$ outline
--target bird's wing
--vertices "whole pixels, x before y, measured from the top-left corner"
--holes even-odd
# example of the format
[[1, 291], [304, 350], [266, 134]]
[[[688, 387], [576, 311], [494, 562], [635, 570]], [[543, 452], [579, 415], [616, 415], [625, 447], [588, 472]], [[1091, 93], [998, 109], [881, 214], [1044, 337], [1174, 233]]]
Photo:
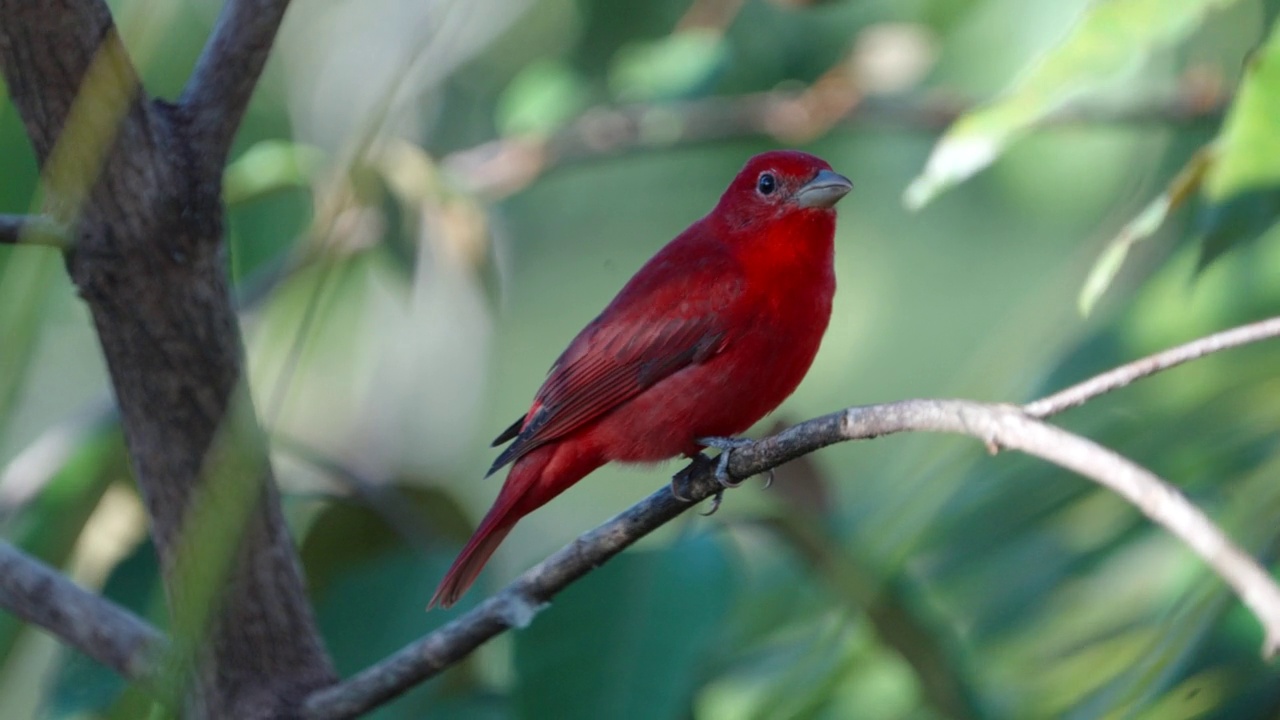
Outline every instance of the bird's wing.
[[690, 263], [660, 256], [655, 261], [663, 260], [661, 272], [645, 272], [654, 269], [647, 265], [602, 314], [582, 331], [552, 368], [528, 414], [495, 439], [495, 445], [515, 438], [494, 462], [490, 474], [542, 444], [571, 433], [681, 369], [703, 362], [723, 349], [729, 340], [723, 311], [741, 294], [741, 283], [735, 269], [705, 255]]

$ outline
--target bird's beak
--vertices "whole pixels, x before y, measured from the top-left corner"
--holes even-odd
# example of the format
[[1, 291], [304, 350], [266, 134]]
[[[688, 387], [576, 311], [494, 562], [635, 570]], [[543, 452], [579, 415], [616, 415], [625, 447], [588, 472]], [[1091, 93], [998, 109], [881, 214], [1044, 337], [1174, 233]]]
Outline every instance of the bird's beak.
[[852, 189], [852, 183], [845, 177], [829, 170], [821, 170], [813, 179], [801, 187], [796, 193], [794, 197], [796, 204], [804, 208], [829, 208], [833, 206]]

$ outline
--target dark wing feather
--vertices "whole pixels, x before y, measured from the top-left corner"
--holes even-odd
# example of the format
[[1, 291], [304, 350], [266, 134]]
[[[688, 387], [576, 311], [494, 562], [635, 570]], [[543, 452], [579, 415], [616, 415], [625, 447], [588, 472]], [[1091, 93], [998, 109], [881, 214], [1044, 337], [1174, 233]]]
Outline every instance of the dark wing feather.
[[[717, 316], [702, 317], [619, 327], [590, 327], [553, 368], [534, 402], [534, 409], [514, 434], [515, 442], [501, 453], [489, 471], [489, 475], [544, 443], [569, 434], [679, 370], [703, 361], [723, 347], [725, 333], [719, 329]], [[509, 428], [499, 439], [505, 439], [513, 431]]]
[[525, 419], [522, 415], [514, 421], [514, 423], [507, 428], [496, 438], [491, 442], [491, 447], [497, 447], [517, 437], [521, 430]]

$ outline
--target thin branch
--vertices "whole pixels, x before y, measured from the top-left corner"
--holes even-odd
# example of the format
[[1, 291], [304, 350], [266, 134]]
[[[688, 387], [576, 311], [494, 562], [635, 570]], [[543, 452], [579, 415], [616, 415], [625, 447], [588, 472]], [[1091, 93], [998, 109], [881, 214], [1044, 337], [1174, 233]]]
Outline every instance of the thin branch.
[[44, 216], [34, 215], [18, 215], [0, 214], [0, 244], [42, 245], [64, 250], [69, 246], [66, 232], [54, 221]]
[[[847, 82], [818, 84], [801, 90], [772, 91], [667, 103], [594, 107], [549, 135], [520, 135], [497, 139], [446, 156], [443, 162], [470, 191], [497, 198], [517, 192], [541, 175], [560, 166], [644, 150], [665, 149], [743, 137], [766, 136], [790, 144], [805, 143], [838, 127], [865, 126], [937, 133], [973, 107], [973, 103], [936, 95], [905, 97], [861, 96], [855, 84]], [[1040, 127], [1063, 127], [1101, 124], [1195, 125], [1220, 117], [1230, 97], [1207, 96], [1191, 87], [1172, 97], [1141, 100], [1128, 105], [1076, 103], [1065, 106], [1036, 124]]]
[[1280, 336], [1280, 316], [1226, 330], [1159, 352], [1108, 371], [1046, 397], [1027, 404], [1023, 408], [1028, 415], [1039, 418], [1047, 417], [1080, 405], [1098, 396], [1126, 386], [1139, 379], [1221, 350], [1228, 349]]
[[104, 598], [83, 589], [56, 570], [23, 553], [8, 543], [0, 540], [0, 606], [23, 620], [43, 627], [61, 640], [130, 680], [150, 682], [164, 644], [161, 634], [139, 617]]
[[203, 152], [206, 159], [220, 168], [225, 161], [232, 140], [239, 127], [266, 62], [288, 4], [288, 0], [227, 0], [210, 37], [185, 88], [180, 102], [190, 123], [194, 142]]
[[[1076, 472], [1120, 494], [1201, 556], [1235, 591], [1260, 620], [1265, 630], [1264, 654], [1271, 656], [1280, 646], [1280, 590], [1266, 571], [1173, 487], [1144, 468], [1094, 442], [1031, 417], [1015, 406], [983, 404], [960, 400], [909, 400], [895, 403], [851, 408], [809, 421], [733, 452], [728, 469], [732, 477], [745, 478], [835, 443], [909, 431], [952, 433], [973, 436], [990, 446], [1017, 449]], [[684, 493], [691, 501], [679, 501], [668, 486], [563, 548], [474, 609], [345, 682], [315, 692], [306, 703], [306, 717], [316, 720], [355, 717], [441, 671], [505, 629], [526, 626], [543, 605], [569, 584], [719, 489], [709, 462], [695, 463]]]

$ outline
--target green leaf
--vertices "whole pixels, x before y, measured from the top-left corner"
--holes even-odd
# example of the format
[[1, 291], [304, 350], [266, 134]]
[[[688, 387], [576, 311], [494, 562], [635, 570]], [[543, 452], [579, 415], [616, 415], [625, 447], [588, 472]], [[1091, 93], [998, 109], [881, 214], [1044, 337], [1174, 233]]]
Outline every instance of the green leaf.
[[1104, 250], [1090, 271], [1079, 297], [1078, 304], [1081, 314], [1087, 317], [1114, 280], [1133, 245], [1151, 236], [1161, 227], [1168, 216], [1183, 205], [1188, 197], [1199, 188], [1207, 170], [1213, 165], [1215, 155], [1212, 147], [1206, 147], [1196, 152], [1163, 192], [1154, 199], [1117, 234]]
[[[1258, 657], [1257, 648], [1263, 634], [1255, 618], [1213, 571], [1198, 562], [1189, 564], [1179, 591], [1138, 660], [1073, 709], [1073, 717], [1139, 717], [1145, 720], [1181, 717], [1249, 718], [1266, 716], [1259, 709], [1274, 702], [1274, 674]], [[1264, 452], [1247, 471], [1214, 463], [1214, 472], [1230, 478], [1231, 490], [1224, 506], [1215, 507], [1214, 519], [1265, 564], [1273, 560], [1280, 548], [1280, 536], [1272, 521], [1280, 507], [1280, 491], [1273, 480], [1280, 469], [1280, 451], [1267, 431], [1258, 431]], [[1223, 396], [1211, 403], [1221, 407], [1222, 425], [1239, 438], [1238, 428], [1229, 428], [1232, 421], [1250, 427], [1271, 414], [1271, 405], [1265, 399], [1257, 403], [1261, 409], [1254, 414]], [[1254, 454], [1239, 445], [1229, 452], [1235, 458]], [[1172, 437], [1168, 445], [1189, 444]], [[1256, 391], [1245, 390], [1247, 397], [1256, 397]], [[1256, 387], [1256, 382], [1244, 382], [1244, 387]], [[1170, 712], [1176, 706], [1181, 714]]]
[[677, 718], [689, 717], [693, 694], [703, 678], [704, 663], [729, 611], [734, 586], [729, 559], [717, 541], [705, 534], [683, 539], [665, 550], [630, 552], [616, 558], [564, 591], [527, 629], [516, 634], [515, 662], [518, 678], [514, 696], [521, 717], [569, 720], [607, 717], [611, 720]]
[[227, 167], [223, 180], [225, 203], [230, 206], [251, 201], [280, 190], [298, 187], [308, 187], [312, 177], [324, 163], [324, 153], [317, 148], [299, 143], [279, 140], [263, 140], [251, 147]]
[[1095, 3], [1061, 43], [1030, 66], [1001, 98], [966, 114], [953, 124], [934, 149], [923, 172], [908, 185], [903, 201], [910, 209], [919, 209], [948, 187], [959, 183], [995, 161], [1008, 146], [1031, 130], [1035, 124], [1073, 100], [1114, 82], [1135, 70], [1151, 52], [1177, 42], [1194, 30], [1208, 11], [1230, 5], [1236, 0], [1101, 0]]
[[610, 86], [617, 97], [624, 102], [635, 102], [677, 99], [689, 96], [703, 87], [726, 65], [729, 58], [729, 49], [721, 33], [704, 29], [695, 29], [674, 33], [654, 42], [636, 43], [625, 46], [617, 53], [610, 71]]
[[[451, 529], [460, 524], [457, 505], [437, 489], [392, 486], [379, 488], [398, 504], [395, 513], [353, 502], [332, 502], [321, 510], [307, 532], [300, 551], [319, 626], [339, 673], [345, 676], [361, 670], [457, 616], [484, 598], [478, 587], [454, 610], [424, 612], [427, 601], [452, 558], [452, 547], [439, 553], [433, 549], [445, 547], [433, 537], [417, 537], [421, 529], [443, 527]], [[480, 693], [459, 693], [459, 679], [466, 679], [469, 663], [464, 662], [439, 681], [420, 685], [368, 716], [376, 720], [409, 720], [423, 717], [476, 718], [501, 717]], [[417, 524], [407, 529], [402, 521], [417, 519]]]
[[1202, 218], [1205, 234], [1199, 265], [1203, 268], [1234, 245], [1254, 239], [1272, 226], [1280, 214], [1280, 21], [1273, 28], [1269, 39], [1249, 61], [1238, 92], [1216, 143], [1218, 158], [1205, 177], [1204, 196], [1210, 204]]
[[[944, 717], [976, 717], [980, 715], [980, 704], [972, 673], [963, 660], [954, 632], [927, 605], [916, 583], [905, 574], [890, 573], [869, 558], [859, 554], [826, 528], [800, 514], [784, 513], [771, 520], [769, 526], [813, 567], [813, 572], [826, 582], [840, 601], [866, 619], [874, 629], [881, 644], [894, 650], [908, 665], [928, 702]], [[844, 679], [848, 669], [833, 668], [836, 677]]]
[[1273, 28], [1269, 39], [1250, 59], [1236, 97], [1228, 114], [1218, 141], [1218, 160], [1209, 171], [1205, 180], [1205, 195], [1209, 200], [1220, 201], [1243, 192], [1280, 185], [1280, 21]]
[[564, 61], [541, 60], [529, 65], [512, 80], [497, 101], [497, 123], [501, 133], [506, 135], [550, 132], [566, 122], [585, 107], [588, 97], [585, 81]]
[[340, 583], [345, 575], [373, 558], [395, 551], [414, 551], [425, 556], [425, 548], [435, 546], [442, 536], [465, 541], [472, 524], [454, 498], [436, 488], [424, 486], [427, 481], [418, 479], [386, 486], [357, 487], [330, 466], [315, 463], [315, 457], [304, 457], [305, 461], [333, 477], [334, 482], [350, 487], [359, 501], [331, 503], [321, 511], [308, 530], [300, 551], [309, 587], [317, 596], [327, 591], [331, 584]]
[[1204, 208], [1201, 212], [1200, 225], [1204, 232], [1200, 255], [1197, 261], [1197, 270], [1203, 270], [1233, 247], [1257, 239], [1275, 226], [1280, 214], [1280, 184], [1273, 188], [1244, 192], [1229, 199]]

